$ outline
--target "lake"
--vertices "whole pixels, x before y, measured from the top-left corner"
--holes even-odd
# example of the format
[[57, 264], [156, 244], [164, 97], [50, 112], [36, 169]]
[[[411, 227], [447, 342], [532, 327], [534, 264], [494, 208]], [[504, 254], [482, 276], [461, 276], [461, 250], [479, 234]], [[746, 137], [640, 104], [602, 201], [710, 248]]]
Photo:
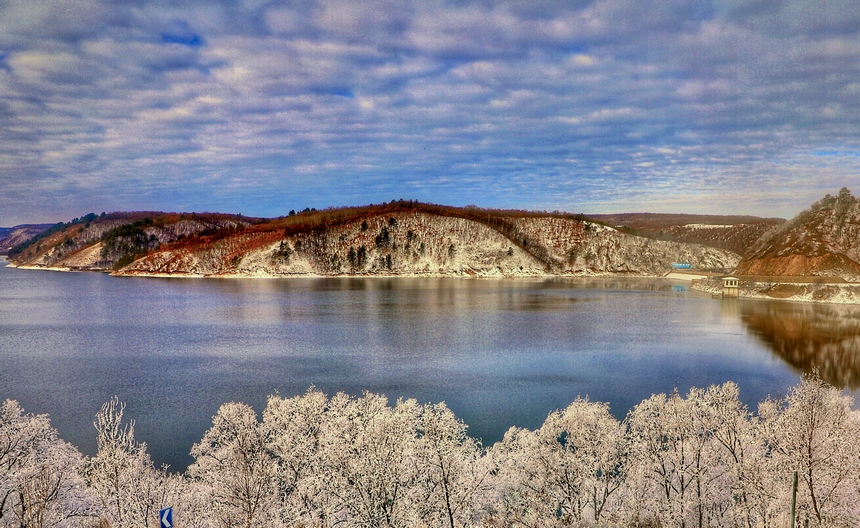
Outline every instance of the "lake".
[[199, 441], [221, 403], [241, 400], [261, 412], [270, 393], [288, 396], [304, 393], [312, 384], [330, 395], [341, 390], [358, 397], [364, 390], [426, 403], [445, 401], [469, 426], [470, 434], [489, 444], [499, 440], [510, 425], [538, 428], [550, 411], [564, 407], [578, 396], [608, 402], [617, 418], [649, 395], [734, 380], [740, 386], [742, 399], [752, 406], [769, 395], [777, 397], [798, 381], [801, 372], [817, 366], [827, 380], [854, 391], [860, 383], [857, 353], [860, 348], [860, 310], [855, 307], [833, 307], [750, 300], [721, 300], [687, 289], [688, 283], [659, 279], [613, 279], [481, 280], [472, 279], [404, 278], [186, 279], [120, 278], [98, 273], [64, 273], [8, 268], [0, 261], [0, 398], [17, 399], [29, 413], [48, 413], [61, 436], [89, 455], [95, 452], [94, 414], [114, 394], [127, 403], [126, 416], [135, 420], [136, 439], [146, 442], [154, 461], [182, 471], [192, 460], [188, 454], [194, 442]]

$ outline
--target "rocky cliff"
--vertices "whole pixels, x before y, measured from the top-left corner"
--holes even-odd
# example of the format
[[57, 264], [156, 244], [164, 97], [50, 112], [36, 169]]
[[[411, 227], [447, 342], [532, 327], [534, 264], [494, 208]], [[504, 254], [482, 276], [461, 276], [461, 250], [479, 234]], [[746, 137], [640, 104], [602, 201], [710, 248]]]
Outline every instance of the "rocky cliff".
[[151, 213], [106, 216], [83, 225], [75, 224], [19, 252], [12, 258], [15, 265], [72, 269], [111, 270], [120, 275], [168, 275], [276, 277], [302, 275], [387, 275], [518, 276], [621, 274], [657, 276], [670, 271], [672, 262], [688, 262], [695, 268], [729, 272], [741, 258], [731, 251], [695, 244], [688, 244], [632, 235], [586, 219], [570, 215], [444, 207], [410, 202], [394, 202], [385, 205], [307, 212], [275, 219], [253, 219], [224, 215], [171, 215]]
[[844, 187], [837, 196], [827, 195], [791, 220], [767, 233], [759, 241], [744, 257], [737, 267], [736, 274], [775, 277], [791, 276], [836, 277], [852, 282], [860, 280], [860, 203]]

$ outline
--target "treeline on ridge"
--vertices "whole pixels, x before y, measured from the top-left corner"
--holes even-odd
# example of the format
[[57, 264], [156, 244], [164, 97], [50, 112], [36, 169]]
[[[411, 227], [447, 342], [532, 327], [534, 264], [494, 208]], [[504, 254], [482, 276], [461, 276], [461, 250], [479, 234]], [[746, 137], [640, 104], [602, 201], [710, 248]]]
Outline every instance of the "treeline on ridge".
[[[58, 233], [74, 225], [87, 225], [100, 217], [94, 213], [90, 213], [79, 218], [75, 218], [68, 223], [60, 222], [37, 234], [28, 240], [16, 245], [9, 250], [8, 255], [12, 258], [22, 253], [23, 251], [56, 233]], [[105, 217], [106, 213], [102, 212], [101, 218]]]
[[[535, 258], [550, 271], [559, 265], [544, 245], [519, 229], [513, 220], [519, 218], [532, 218], [551, 217], [586, 220], [583, 215], [558, 212], [542, 212], [518, 210], [485, 209], [474, 206], [456, 207], [425, 203], [411, 200], [400, 200], [387, 203], [357, 207], [330, 208], [323, 210], [307, 209], [301, 212], [270, 220], [264, 220], [244, 226], [238, 230], [222, 230], [212, 234], [187, 237], [166, 245], [164, 249], [197, 249], [208, 246], [217, 241], [240, 232], [256, 239], [253, 243], [243, 245], [243, 251], [275, 243], [281, 239], [304, 234], [311, 240], [321, 240], [327, 231], [345, 225], [362, 222], [377, 217], [384, 217], [399, 213], [419, 213], [443, 217], [459, 218], [483, 224], [500, 233], [521, 249]], [[288, 255], [282, 246], [279, 255]], [[362, 260], [356, 252], [355, 264]], [[378, 241], [378, 246], [385, 241]]]
[[120, 269], [155, 249], [195, 251], [215, 246], [222, 240], [239, 237], [243, 242], [234, 245], [236, 254], [227, 255], [226, 259], [240, 260], [245, 252], [267, 246], [292, 236], [302, 235], [311, 240], [323, 237], [327, 231], [352, 223], [400, 213], [416, 213], [474, 221], [487, 226], [510, 239], [511, 243], [532, 256], [549, 270], [557, 269], [558, 263], [543, 244], [518, 228], [515, 219], [549, 217], [585, 220], [585, 216], [558, 212], [553, 213], [518, 210], [483, 209], [475, 206], [457, 207], [432, 204], [409, 200], [399, 200], [386, 203], [355, 207], [335, 207], [322, 210], [308, 208], [298, 213], [292, 211], [286, 216], [268, 219], [211, 213], [169, 213], [145, 212], [88, 214], [69, 223], [59, 223], [36, 237], [13, 248], [9, 253], [10, 259], [21, 262], [32, 261], [45, 254], [44, 263], [50, 264], [101, 241], [100, 260], [95, 266], [104, 269]]
[[551, 414], [537, 431], [512, 427], [501, 441], [487, 448], [466, 434], [466, 426], [443, 403], [422, 405], [413, 400], [398, 400], [392, 407], [384, 396], [368, 393], [356, 398], [341, 393], [329, 397], [312, 387], [303, 395], [290, 398], [271, 396], [260, 418], [247, 404], [222, 404], [206, 434], [191, 450], [195, 461], [183, 475], [154, 467], [145, 445], [134, 437], [134, 423], [124, 420], [124, 405], [114, 398], [96, 415], [98, 454], [87, 458], [57, 436], [46, 415], [26, 414], [17, 402], [7, 399], [0, 412], [0, 526], [154, 526], [160, 507], [172, 506], [177, 527], [475, 527], [530, 526], [745, 527], [788, 526], [792, 503], [792, 478], [797, 474], [796, 526], [843, 527], [860, 525], [860, 412], [851, 409], [851, 399], [814, 376], [806, 376], [781, 399], [762, 401], [754, 414], [738, 398], [738, 387], [730, 382], [686, 394], [656, 394], [638, 404], [622, 422], [612, 417], [606, 404], [580, 399]]
[[[216, 213], [169, 213], [145, 211], [94, 214], [90, 213], [67, 223], [61, 222], [10, 249], [9, 258], [13, 260], [30, 260], [43, 253], [53, 253], [57, 259], [99, 242], [103, 242], [100, 256], [108, 268], [119, 268], [163, 244], [183, 239], [190, 235], [195, 237], [216, 236], [226, 237], [236, 232], [236, 227], [262, 222], [262, 219]], [[184, 223], [196, 224], [183, 231], [175, 227]], [[154, 238], [152, 231], [165, 231]]]

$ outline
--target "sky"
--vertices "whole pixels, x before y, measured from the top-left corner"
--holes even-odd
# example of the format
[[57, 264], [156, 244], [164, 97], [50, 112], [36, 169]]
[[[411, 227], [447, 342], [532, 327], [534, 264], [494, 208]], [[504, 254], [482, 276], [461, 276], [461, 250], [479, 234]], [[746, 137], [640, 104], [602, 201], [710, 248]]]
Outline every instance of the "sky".
[[856, 0], [567, 0], [455, 1], [417, 0], [333, 1], [0, 0], [0, 225], [64, 221], [91, 212], [132, 210], [213, 211], [275, 218], [294, 210], [370, 204], [404, 198], [449, 205], [593, 213], [669, 212], [789, 217], [844, 186], [860, 195], [860, 5]]

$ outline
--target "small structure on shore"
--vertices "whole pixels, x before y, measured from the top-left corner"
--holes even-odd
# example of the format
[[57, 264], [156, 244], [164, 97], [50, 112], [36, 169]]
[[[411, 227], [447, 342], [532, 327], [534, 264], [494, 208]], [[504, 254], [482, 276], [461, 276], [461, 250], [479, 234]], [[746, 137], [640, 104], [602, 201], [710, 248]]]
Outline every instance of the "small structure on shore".
[[736, 298], [739, 296], [738, 291], [739, 279], [735, 277], [730, 276], [722, 278], [722, 294], [723, 298]]

